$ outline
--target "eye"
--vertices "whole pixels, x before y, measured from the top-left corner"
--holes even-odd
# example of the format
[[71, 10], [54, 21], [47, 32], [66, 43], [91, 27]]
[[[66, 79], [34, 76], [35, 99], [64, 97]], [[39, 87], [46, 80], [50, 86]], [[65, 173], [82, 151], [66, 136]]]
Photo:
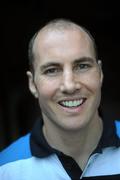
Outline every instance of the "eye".
[[44, 74], [51, 76], [52, 76], [56, 75], [60, 73], [61, 69], [57, 67], [53, 67], [46, 69], [44, 72]]
[[74, 67], [75, 72], [76, 71], [86, 71], [93, 66], [90, 65], [92, 64], [84, 63], [80, 63], [78, 64]]
[[92, 66], [89, 65], [91, 64], [80, 64], [79, 67], [81, 69], [86, 69]]

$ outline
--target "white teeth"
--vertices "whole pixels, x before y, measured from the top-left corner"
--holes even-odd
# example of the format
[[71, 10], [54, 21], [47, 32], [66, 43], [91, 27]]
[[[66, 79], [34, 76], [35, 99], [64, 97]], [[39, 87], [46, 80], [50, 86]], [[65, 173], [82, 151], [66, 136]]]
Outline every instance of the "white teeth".
[[80, 100], [66, 101], [64, 101], [60, 102], [60, 104], [66, 107], [75, 107], [79, 106], [83, 103], [83, 99], [80, 99]]

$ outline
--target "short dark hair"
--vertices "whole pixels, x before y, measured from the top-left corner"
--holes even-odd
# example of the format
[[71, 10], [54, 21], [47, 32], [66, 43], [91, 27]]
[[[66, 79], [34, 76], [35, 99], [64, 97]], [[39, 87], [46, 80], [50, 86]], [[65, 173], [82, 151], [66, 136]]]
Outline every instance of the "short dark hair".
[[29, 43], [28, 50], [29, 67], [29, 68], [32, 73], [34, 73], [34, 68], [33, 64], [35, 56], [34, 55], [33, 50], [33, 46], [36, 38], [39, 32], [41, 32], [43, 30], [51, 30], [51, 29], [53, 30], [57, 29], [55, 30], [63, 30], [71, 28], [77, 29], [75, 28], [83, 30], [89, 37], [90, 38], [93, 45], [95, 56], [97, 61], [98, 57], [97, 47], [94, 39], [90, 32], [85, 28], [80, 25], [76, 23], [71, 21], [72, 20], [66, 19], [55, 19], [53, 20], [52, 20], [41, 26], [39, 29], [34, 35], [31, 39]]

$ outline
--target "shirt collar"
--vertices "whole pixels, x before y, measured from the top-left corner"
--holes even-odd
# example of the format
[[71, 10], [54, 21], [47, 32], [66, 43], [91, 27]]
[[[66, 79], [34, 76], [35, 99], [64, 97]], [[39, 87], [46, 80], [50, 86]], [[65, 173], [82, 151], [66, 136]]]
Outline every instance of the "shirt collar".
[[103, 148], [112, 147], [119, 147], [120, 145], [120, 140], [116, 133], [115, 121], [111, 120], [110, 121], [106, 118], [104, 119], [103, 120], [103, 132], [97, 147], [94, 151], [93, 153], [97, 152], [101, 153]]
[[[51, 147], [46, 140], [43, 134], [42, 128], [43, 126], [43, 121], [38, 119], [33, 128], [31, 134], [30, 139], [30, 143], [31, 151], [32, 155], [40, 158], [49, 156], [50, 155], [54, 153], [58, 154], [60, 153], [62, 153], [57, 150]], [[97, 147], [93, 152], [92, 154], [95, 153], [101, 153], [103, 148], [109, 147], [112, 146], [116, 146], [116, 147], [120, 146], [120, 141], [115, 132], [115, 124], [112, 122], [107, 123], [109, 122], [103, 120], [103, 132], [101, 138]]]

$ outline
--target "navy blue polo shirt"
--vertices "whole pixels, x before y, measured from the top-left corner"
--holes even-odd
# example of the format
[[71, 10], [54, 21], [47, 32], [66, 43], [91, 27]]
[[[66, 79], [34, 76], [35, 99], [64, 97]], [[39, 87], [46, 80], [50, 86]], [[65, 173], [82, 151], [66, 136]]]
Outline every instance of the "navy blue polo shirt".
[[108, 125], [104, 123], [103, 127], [104, 127], [103, 133], [99, 143], [97, 147], [91, 155], [83, 171], [80, 168], [73, 158], [57, 150], [52, 148], [47, 142], [43, 134], [42, 130], [43, 122], [42, 120], [38, 120], [35, 125], [31, 133], [19, 139], [8, 147], [4, 151], [0, 153], [0, 180], [28, 180], [32, 179], [37, 180], [63, 180], [94, 179], [120, 179], [120, 141], [118, 137], [115, 132], [117, 132], [113, 123]]

